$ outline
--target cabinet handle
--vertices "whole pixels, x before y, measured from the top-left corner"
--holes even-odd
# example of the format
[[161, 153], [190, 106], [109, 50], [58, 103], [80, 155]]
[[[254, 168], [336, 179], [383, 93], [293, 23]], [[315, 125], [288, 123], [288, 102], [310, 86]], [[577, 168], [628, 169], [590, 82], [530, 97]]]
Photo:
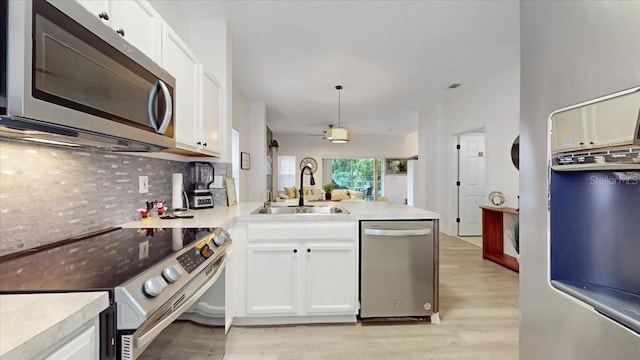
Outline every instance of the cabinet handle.
[[206, 141], [204, 144], [203, 142], [203, 146], [206, 147], [207, 145]]
[[125, 37], [125, 31], [121, 28], [117, 30], [118, 31], [115, 31], [123, 37]]
[[307, 252], [310, 253], [311, 253], [311, 249], [307, 249]]
[[198, 140], [197, 145], [202, 145], [202, 143], [203, 142], [199, 141]]
[[578, 144], [583, 145], [584, 145], [584, 142], [581, 142]]
[[589, 143], [592, 145], [594, 145], [594, 142], [592, 141]]
[[295, 249], [294, 248], [293, 253], [297, 253], [297, 249]]
[[102, 19], [107, 21], [109, 20], [109, 16], [107, 12], [103, 11], [99, 14], [98, 13], [98, 17]]

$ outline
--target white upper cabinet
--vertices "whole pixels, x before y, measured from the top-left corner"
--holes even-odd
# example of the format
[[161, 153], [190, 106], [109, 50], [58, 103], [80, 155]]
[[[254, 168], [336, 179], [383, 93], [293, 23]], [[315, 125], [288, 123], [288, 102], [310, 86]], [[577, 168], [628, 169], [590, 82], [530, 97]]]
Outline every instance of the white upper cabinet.
[[147, 0], [76, 0], [86, 9], [100, 18], [102, 22], [116, 31], [126, 40], [164, 68], [176, 79], [174, 106], [174, 125], [176, 148], [168, 151], [187, 156], [220, 156], [222, 151], [223, 121], [223, 88], [215, 78], [204, 71], [202, 63], [189, 47], [161, 17]]
[[201, 151], [207, 154], [216, 156], [220, 154], [221, 146], [221, 88], [213, 77], [202, 71], [201, 70], [202, 78], [201, 104], [202, 114], [201, 113], [202, 144]]
[[590, 135], [595, 145], [622, 145], [631, 143], [633, 140], [640, 112], [640, 90], [633, 93], [613, 99], [596, 103], [591, 106], [592, 110], [591, 122], [587, 126], [594, 132]]
[[157, 63], [159, 63], [161, 56], [162, 20], [159, 15], [147, 1], [141, 0], [115, 0], [111, 2], [111, 15], [110, 26], [117, 31], [130, 43], [139, 49]]
[[105, 24], [109, 24], [109, 20], [110, 18], [109, 14], [110, 8], [110, 4], [109, 4], [111, 0], [77, 0], [78, 3], [84, 7], [90, 12], [95, 15], [100, 17]]
[[122, 36], [126, 40], [159, 64], [161, 55], [162, 19], [149, 3], [145, 0], [78, 0], [78, 2], [98, 17], [106, 24], [112, 28]]
[[552, 118], [551, 143], [553, 153], [632, 144], [639, 119], [640, 109], [640, 91], [634, 92], [581, 106], [554, 114]]
[[205, 73], [201, 64], [193, 53], [171, 28], [166, 25], [163, 31], [162, 54], [162, 66], [176, 78], [175, 101], [175, 126], [176, 148], [205, 155], [219, 156], [221, 139], [220, 138], [221, 88], [213, 77]]
[[165, 26], [163, 30], [162, 45], [162, 58], [161, 65], [176, 79], [175, 96], [174, 102], [175, 106], [174, 110], [176, 147], [186, 150], [193, 151], [197, 151], [200, 147], [198, 144], [200, 134], [198, 134], [199, 117], [200, 111], [198, 107], [198, 95], [200, 86], [199, 81], [199, 62], [193, 53], [171, 28]]
[[554, 153], [579, 149], [587, 144], [587, 137], [586, 128], [584, 123], [586, 108], [578, 108], [554, 114], [552, 118], [552, 149]]

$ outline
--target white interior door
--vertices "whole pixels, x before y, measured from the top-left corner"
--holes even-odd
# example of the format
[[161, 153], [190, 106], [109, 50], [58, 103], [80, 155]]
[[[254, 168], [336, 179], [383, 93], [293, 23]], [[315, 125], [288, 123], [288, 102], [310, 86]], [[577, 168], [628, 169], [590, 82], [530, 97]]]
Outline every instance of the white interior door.
[[458, 198], [458, 216], [459, 218], [458, 235], [465, 236], [480, 236], [482, 233], [482, 218], [480, 206], [483, 204], [483, 199], [485, 195], [485, 136], [481, 132], [459, 135], [459, 142], [460, 148], [458, 152], [459, 175]]

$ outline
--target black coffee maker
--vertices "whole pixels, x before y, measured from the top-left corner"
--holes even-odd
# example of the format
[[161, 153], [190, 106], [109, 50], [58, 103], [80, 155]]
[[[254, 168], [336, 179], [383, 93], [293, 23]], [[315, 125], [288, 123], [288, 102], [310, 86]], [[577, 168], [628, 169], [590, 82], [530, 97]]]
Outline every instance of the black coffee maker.
[[205, 162], [191, 162], [188, 164], [189, 184], [187, 193], [190, 209], [214, 208], [213, 195], [208, 187], [214, 182], [214, 168], [211, 163]]

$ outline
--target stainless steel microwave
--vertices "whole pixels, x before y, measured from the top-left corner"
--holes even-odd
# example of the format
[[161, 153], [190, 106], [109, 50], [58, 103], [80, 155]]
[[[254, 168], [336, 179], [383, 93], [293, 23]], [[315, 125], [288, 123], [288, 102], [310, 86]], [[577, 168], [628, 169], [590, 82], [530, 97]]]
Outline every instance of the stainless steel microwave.
[[170, 74], [75, 1], [61, 0], [34, 0], [30, 1], [4, 1], [7, 15], [6, 78], [6, 107], [0, 119], [0, 136], [20, 139], [29, 138], [62, 138], [64, 142], [123, 151], [157, 151], [174, 147], [174, 118], [175, 80]]

